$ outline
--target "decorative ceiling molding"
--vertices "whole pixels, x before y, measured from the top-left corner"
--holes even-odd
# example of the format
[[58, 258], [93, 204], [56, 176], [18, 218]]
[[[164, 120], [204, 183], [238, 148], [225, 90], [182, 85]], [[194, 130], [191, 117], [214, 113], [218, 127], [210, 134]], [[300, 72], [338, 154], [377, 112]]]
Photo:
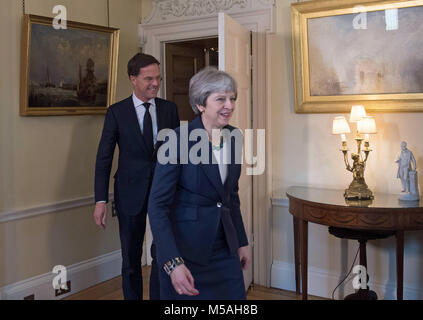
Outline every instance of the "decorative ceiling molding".
[[186, 16], [200, 16], [212, 14], [221, 11], [227, 11], [235, 6], [239, 6], [240, 8], [244, 8], [248, 5], [248, 0], [220, 0], [215, 1], [211, 0], [200, 1], [190, 0], [181, 1], [177, 0], [171, 0], [159, 4], [159, 12], [161, 13], [161, 17], [164, 19], [169, 16], [179, 17]]
[[220, 12], [237, 13], [267, 9], [271, 9], [274, 5], [275, 0], [153, 0], [153, 9], [151, 15], [142, 22], [143, 25], [148, 24], [164, 23], [168, 22], [181, 21], [188, 19], [192, 19], [216, 15]]

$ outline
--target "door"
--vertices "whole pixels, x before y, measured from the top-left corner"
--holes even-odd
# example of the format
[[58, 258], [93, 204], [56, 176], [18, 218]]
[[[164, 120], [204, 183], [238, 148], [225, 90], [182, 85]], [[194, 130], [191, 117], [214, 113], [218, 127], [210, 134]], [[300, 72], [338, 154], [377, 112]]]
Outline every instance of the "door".
[[191, 45], [191, 46], [167, 43], [165, 47], [166, 51], [166, 99], [177, 103], [180, 120], [191, 121], [195, 118], [195, 114], [192, 109], [189, 102], [189, 81], [192, 76], [204, 67], [205, 63], [205, 55], [202, 47], [195, 46]]
[[[218, 21], [219, 43], [219, 69], [228, 72], [234, 77], [237, 82], [238, 88], [238, 96], [236, 104], [236, 108], [230, 123], [234, 126], [239, 128], [244, 134], [246, 129], [252, 128], [251, 87], [251, 38], [250, 31], [233, 19], [224, 13], [219, 13]], [[251, 250], [253, 238], [252, 231], [252, 176], [247, 176], [246, 171], [245, 156], [241, 175], [239, 182], [239, 194], [243, 219]], [[244, 280], [247, 289], [252, 282], [252, 271], [253, 261], [244, 273]], [[253, 251], [250, 256], [253, 257]]]

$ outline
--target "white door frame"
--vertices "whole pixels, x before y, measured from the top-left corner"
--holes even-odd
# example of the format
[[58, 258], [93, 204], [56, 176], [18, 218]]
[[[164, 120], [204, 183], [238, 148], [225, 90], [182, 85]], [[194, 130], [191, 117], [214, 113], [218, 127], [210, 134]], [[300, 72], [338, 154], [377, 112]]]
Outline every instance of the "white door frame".
[[[139, 40], [144, 52], [157, 57], [164, 62], [164, 43], [211, 37], [218, 37], [218, 11], [224, 11], [254, 33], [253, 50], [253, 116], [254, 129], [266, 129], [266, 169], [263, 175], [253, 177], [253, 229], [254, 239], [252, 244], [253, 248], [253, 283], [270, 287], [270, 273], [272, 257], [271, 227], [271, 198], [272, 174], [270, 149], [271, 145], [270, 125], [271, 119], [270, 96], [266, 84], [268, 80], [266, 70], [270, 67], [266, 65], [267, 53], [266, 34], [273, 31], [274, 0], [243, 0], [233, 1], [233, 6], [225, 11], [215, 7], [215, 12], [203, 14], [197, 10], [187, 11], [183, 14], [179, 10], [174, 11], [178, 13], [172, 16], [172, 12], [164, 10], [170, 5], [171, 0], [153, 0], [153, 12], [139, 27]], [[151, 230], [147, 226], [146, 237], [146, 248], [150, 247], [152, 240]], [[147, 255], [147, 262], [151, 263], [150, 250], [143, 250]], [[163, 86], [160, 94], [163, 98], [165, 94]], [[166, 67], [162, 65], [162, 71]]]

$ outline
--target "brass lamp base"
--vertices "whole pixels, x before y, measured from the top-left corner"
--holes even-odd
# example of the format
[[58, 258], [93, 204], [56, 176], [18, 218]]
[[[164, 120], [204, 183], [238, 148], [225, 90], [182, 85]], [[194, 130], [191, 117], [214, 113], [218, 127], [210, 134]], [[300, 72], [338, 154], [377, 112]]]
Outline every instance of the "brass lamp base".
[[364, 148], [365, 158], [362, 158], [361, 143], [363, 140], [357, 130], [357, 136], [355, 139], [357, 142], [357, 153], [352, 153], [351, 158], [353, 162], [352, 166], [350, 165], [347, 157], [348, 149], [344, 148], [341, 150], [344, 156], [344, 160], [347, 170], [353, 173], [353, 180], [349, 186], [344, 193], [344, 198], [347, 200], [373, 200], [374, 198], [372, 191], [370, 190], [365, 182], [364, 175], [366, 164], [370, 151], [368, 142], [365, 142], [365, 150]]
[[346, 189], [344, 195], [345, 199], [352, 200], [370, 200], [374, 199], [373, 193], [372, 192], [364, 181], [364, 178], [363, 181], [359, 182], [355, 180], [351, 183], [348, 189]]
[[364, 200], [358, 199], [349, 199], [345, 198], [345, 201], [348, 206], [353, 207], [368, 207], [373, 203], [373, 199], [362, 199]]

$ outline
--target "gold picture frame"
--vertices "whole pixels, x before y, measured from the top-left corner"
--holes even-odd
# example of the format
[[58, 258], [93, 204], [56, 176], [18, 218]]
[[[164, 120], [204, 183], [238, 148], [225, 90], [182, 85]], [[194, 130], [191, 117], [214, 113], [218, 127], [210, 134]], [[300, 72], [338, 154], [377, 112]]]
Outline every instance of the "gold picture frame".
[[116, 86], [119, 37], [119, 29], [76, 22], [66, 21], [66, 28], [54, 29], [52, 18], [26, 14], [23, 19], [22, 38], [21, 63], [20, 116], [29, 116], [78, 115], [105, 114], [108, 106], [114, 103]]
[[[295, 113], [348, 113], [354, 104], [362, 104], [370, 112], [423, 112], [423, 59], [419, 59], [423, 45], [423, 38], [416, 28], [423, 28], [423, 0], [394, 1], [390, 0], [377, 1], [361, 0], [320, 0], [291, 4], [291, 15], [294, 73]], [[408, 42], [401, 42], [405, 35]], [[386, 30], [380, 28], [384, 23]], [[416, 68], [422, 71], [415, 72]], [[406, 24], [404, 19], [408, 19]]]

